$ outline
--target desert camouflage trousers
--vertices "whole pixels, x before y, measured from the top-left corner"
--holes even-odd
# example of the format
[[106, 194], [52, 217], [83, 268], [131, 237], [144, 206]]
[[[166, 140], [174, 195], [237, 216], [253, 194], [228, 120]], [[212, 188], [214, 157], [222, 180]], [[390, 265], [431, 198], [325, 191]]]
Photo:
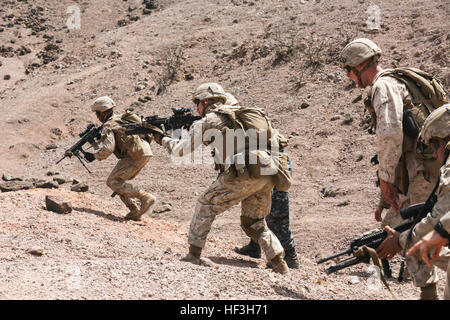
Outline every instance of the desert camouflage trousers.
[[271, 204], [271, 192], [274, 186], [273, 181], [271, 176], [262, 176], [258, 178], [252, 178], [247, 175], [242, 177], [230, 176], [229, 174], [221, 173], [215, 182], [199, 197], [193, 218], [190, 225], [188, 240], [189, 244], [202, 248], [205, 246], [206, 239], [214, 220], [217, 215], [227, 210], [233, 206], [241, 203], [241, 216], [256, 221], [249, 228], [254, 230], [258, 235], [257, 241], [260, 246], [269, 260], [280, 254], [284, 255], [284, 251], [278, 239], [268, 227], [264, 218], [268, 215]]
[[[426, 201], [426, 200], [431, 193], [435, 184], [435, 180], [431, 183], [426, 180], [421, 172], [416, 172], [412, 175], [413, 170], [407, 172], [410, 176], [409, 181], [408, 196], [404, 196], [400, 195], [400, 199], [402, 203], [401, 208], [404, 208], [410, 205]], [[411, 276], [415, 286], [419, 287], [423, 287], [430, 284], [438, 282], [438, 276], [435, 266], [429, 267], [417, 256], [410, 257], [406, 257], [406, 264], [408, 271]], [[403, 222], [404, 221], [399, 214], [397, 214], [391, 207], [387, 212], [381, 224], [382, 228], [387, 225], [393, 227]], [[412, 241], [409, 247], [414, 243], [418, 241]]]
[[151, 156], [145, 156], [138, 159], [132, 159], [127, 157], [119, 160], [107, 179], [106, 184], [110, 188], [119, 195], [123, 203], [131, 210], [135, 205], [132, 199], [138, 197], [140, 189], [125, 181], [134, 179], [150, 160]]
[[[270, 230], [276, 235], [279, 240], [285, 251], [294, 248], [296, 244], [291, 232], [290, 225], [290, 204], [289, 191], [278, 191], [275, 186], [272, 192], [272, 203], [270, 212], [266, 219], [267, 224]], [[289, 157], [287, 157], [287, 160], [290, 173], [292, 177], [292, 168], [291, 163]]]
[[446, 284], [444, 294], [444, 299], [446, 300], [450, 300], [450, 263], [449, 261], [447, 268], [446, 280]]
[[[422, 261], [418, 253], [411, 257], [406, 257], [406, 265], [413, 279], [414, 284], [419, 287], [422, 287], [429, 284], [438, 282], [439, 278], [437, 272], [436, 267], [439, 268], [445, 272], [448, 271], [448, 267], [450, 260], [450, 251], [447, 247], [443, 247], [440, 252], [438, 258], [435, 260], [430, 260], [433, 266], [430, 268]], [[415, 228], [412, 237], [412, 239], [408, 245], [409, 248], [420, 240], [421, 236], [433, 231], [434, 226], [438, 223], [441, 217], [433, 211], [426, 216]]]

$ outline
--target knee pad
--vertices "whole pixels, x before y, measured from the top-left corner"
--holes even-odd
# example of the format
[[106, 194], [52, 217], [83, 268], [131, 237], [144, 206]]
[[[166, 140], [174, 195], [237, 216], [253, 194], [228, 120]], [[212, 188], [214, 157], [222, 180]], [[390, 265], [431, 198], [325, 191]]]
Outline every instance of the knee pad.
[[254, 242], [258, 243], [258, 239], [260, 238], [262, 233], [267, 230], [268, 230], [267, 225], [264, 219], [255, 219], [244, 216], [240, 216], [241, 222], [241, 227], [248, 237], [249, 236]]

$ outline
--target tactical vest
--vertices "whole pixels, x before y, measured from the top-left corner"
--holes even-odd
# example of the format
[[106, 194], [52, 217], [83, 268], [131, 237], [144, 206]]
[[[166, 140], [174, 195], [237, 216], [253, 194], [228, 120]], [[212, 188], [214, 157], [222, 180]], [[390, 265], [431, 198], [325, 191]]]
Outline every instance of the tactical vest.
[[[396, 170], [396, 177], [394, 185], [399, 189], [401, 193], [406, 194], [408, 189], [409, 182], [405, 157], [405, 153], [410, 152], [416, 152], [417, 156], [423, 163], [425, 170], [424, 175], [427, 180], [435, 180], [439, 174], [439, 165], [427, 149], [428, 147], [421, 145], [422, 150], [418, 153], [418, 140], [417, 142], [418, 131], [411, 133], [408, 129], [412, 120], [420, 131], [426, 119], [431, 112], [448, 102], [448, 95], [439, 80], [430, 74], [418, 69], [417, 68], [406, 68], [387, 69], [381, 72], [373, 81], [374, 82], [381, 77], [386, 76], [392, 77], [405, 85], [412, 99], [404, 99], [403, 104], [403, 128], [404, 132], [402, 156]], [[370, 95], [364, 101], [365, 106], [371, 116], [372, 128], [376, 129], [376, 115]]]
[[[146, 152], [144, 143], [150, 144], [152, 140], [152, 136], [147, 134], [131, 135], [126, 135], [123, 130], [113, 130], [116, 146], [114, 152], [117, 158], [121, 159], [127, 156], [131, 157], [133, 159], [137, 159], [145, 155]], [[137, 123], [141, 123], [141, 119], [138, 115], [128, 112], [120, 115], [114, 114], [109, 121], [111, 121], [111, 127], [113, 128], [117, 126], [122, 124]]]
[[[253, 133], [245, 136], [245, 143], [243, 150], [239, 150], [235, 139], [234, 144], [233, 156], [240, 154], [245, 157], [245, 167], [252, 177], [261, 177], [262, 167], [274, 167], [274, 172], [272, 175], [275, 185], [279, 191], [287, 191], [291, 184], [291, 178], [287, 161], [287, 154], [283, 152], [288, 140], [272, 128], [270, 121], [263, 110], [259, 108], [252, 107], [230, 106], [219, 105], [213, 107], [211, 111], [227, 117], [232, 125], [222, 129], [223, 141], [224, 149], [222, 154], [226, 154], [226, 132], [228, 129], [241, 130], [246, 133], [251, 132]], [[236, 162], [228, 168], [226, 165], [220, 168], [222, 170], [236, 170], [237, 175], [244, 172], [244, 166], [239, 166]], [[250, 154], [253, 154], [257, 160], [257, 163], [250, 163]], [[277, 151], [272, 158], [272, 147]], [[274, 140], [277, 145], [271, 145]], [[265, 141], [260, 141], [261, 136]]]

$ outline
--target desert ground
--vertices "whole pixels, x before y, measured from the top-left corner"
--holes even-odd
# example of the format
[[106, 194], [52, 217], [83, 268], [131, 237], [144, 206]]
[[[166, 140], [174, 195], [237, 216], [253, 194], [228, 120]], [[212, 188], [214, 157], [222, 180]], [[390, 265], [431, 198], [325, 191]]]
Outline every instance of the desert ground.
[[[332, 263], [317, 266], [316, 259], [347, 248], [350, 239], [379, 226], [373, 217], [380, 193], [375, 184], [377, 167], [369, 162], [376, 152], [376, 137], [368, 132], [367, 116], [362, 100], [366, 93], [347, 78], [338, 61], [340, 50], [351, 40], [360, 37], [370, 38], [383, 49], [380, 62], [383, 67], [408, 66], [420, 68], [437, 76], [447, 89], [450, 83], [449, 50], [449, 2], [445, 0], [418, 1], [358, 0], [327, 1], [311, 0], [145, 0], [1, 0], [0, 13], [0, 142], [2, 186], [20, 186], [0, 192], [0, 300], [21, 299], [258, 300], [390, 300], [394, 298], [377, 279], [369, 265], [362, 264], [328, 275], [323, 270]], [[75, 157], [56, 163], [88, 124], [100, 125], [90, 107], [95, 98], [107, 95], [116, 101], [118, 113], [130, 109], [141, 115], [170, 116], [172, 107], [193, 107], [191, 92], [203, 82], [218, 82], [244, 105], [264, 108], [276, 128], [289, 139], [288, 152], [293, 164], [294, 181], [290, 190], [291, 226], [301, 267], [285, 277], [266, 268], [266, 261], [238, 255], [232, 248], [248, 243], [248, 238], [240, 227], [240, 208], [236, 207], [216, 217], [203, 254], [215, 263], [214, 267], [195, 266], [179, 260], [188, 252], [187, 234], [198, 196], [215, 180], [217, 173], [211, 164], [176, 164], [161, 146], [152, 143], [153, 158], [133, 182], [158, 197], [154, 209], [139, 222], [123, 220], [128, 210], [106, 185], [106, 179], [117, 161], [114, 156], [88, 164], [91, 175]], [[401, 283], [394, 278], [387, 281], [399, 300], [417, 300], [420, 293], [410, 279]], [[46, 210], [45, 196], [56, 196], [70, 202], [73, 210], [65, 215]], [[400, 263], [398, 256], [392, 260], [393, 275], [397, 276]], [[72, 190], [77, 181], [87, 186], [88, 191]], [[443, 296], [444, 274], [440, 271], [439, 295]]]

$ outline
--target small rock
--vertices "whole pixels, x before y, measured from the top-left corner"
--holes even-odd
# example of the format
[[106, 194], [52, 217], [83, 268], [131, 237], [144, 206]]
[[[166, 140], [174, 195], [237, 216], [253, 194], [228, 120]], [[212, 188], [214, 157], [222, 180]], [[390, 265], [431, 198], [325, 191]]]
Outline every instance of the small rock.
[[23, 181], [23, 179], [19, 177], [13, 177], [10, 175], [6, 173], [3, 173], [2, 178], [5, 181]]
[[32, 247], [26, 250], [26, 252], [32, 255], [37, 256], [42, 256], [44, 253], [43, 249], [39, 247], [35, 246], [33, 247]]
[[77, 184], [76, 184], [72, 186], [71, 187], [71, 191], [80, 192], [87, 192], [89, 188], [88, 185], [87, 185], [83, 183], [79, 183]]
[[35, 188], [45, 188], [50, 189], [55, 188], [59, 188], [59, 184], [52, 180], [45, 179], [47, 180], [35, 180], [34, 184]]
[[306, 102], [303, 102], [300, 106], [301, 109], [304, 109], [310, 106], [310, 104]]
[[357, 276], [349, 276], [348, 280], [350, 284], [356, 284], [360, 282], [359, 277]]
[[11, 78], [11, 76], [9, 75], [5, 75], [4, 78], [4, 80], [10, 80]]
[[33, 187], [33, 183], [30, 181], [7, 181], [5, 182], [1, 182], [0, 185], [0, 190], [3, 192], [10, 192], [14, 191], [32, 189]]
[[48, 176], [50, 176], [59, 175], [59, 172], [51, 171], [49, 171], [45, 174]]
[[340, 116], [334, 116], [329, 120], [331, 121], [335, 121], [340, 119]]
[[71, 203], [60, 198], [55, 196], [49, 196], [47, 195], [45, 200], [46, 202], [46, 208], [48, 211], [52, 211], [61, 214], [66, 214], [71, 212], [72, 211], [72, 207]]
[[59, 147], [55, 144], [50, 144], [46, 146], [45, 149], [48, 150], [56, 149]]
[[332, 185], [328, 185], [330, 186], [323, 187], [321, 191], [324, 197], [336, 197], [337, 194], [339, 189]]
[[352, 123], [353, 121], [353, 117], [349, 114], [348, 113], [344, 115], [344, 120], [342, 122], [343, 125], [348, 125]]
[[69, 181], [66, 180], [66, 178], [60, 177], [54, 177], [53, 180], [54, 181], [58, 183], [60, 185], [65, 183]]
[[357, 162], [361, 161], [364, 157], [362, 154], [359, 154], [357, 157], [356, 162]]
[[170, 211], [172, 210], [172, 206], [169, 204], [163, 204], [159, 206], [154, 209], [153, 210], [154, 213], [161, 213], [165, 212]]
[[345, 200], [345, 201], [338, 203], [337, 206], [340, 207], [346, 206], [350, 204], [350, 201], [349, 200]]

